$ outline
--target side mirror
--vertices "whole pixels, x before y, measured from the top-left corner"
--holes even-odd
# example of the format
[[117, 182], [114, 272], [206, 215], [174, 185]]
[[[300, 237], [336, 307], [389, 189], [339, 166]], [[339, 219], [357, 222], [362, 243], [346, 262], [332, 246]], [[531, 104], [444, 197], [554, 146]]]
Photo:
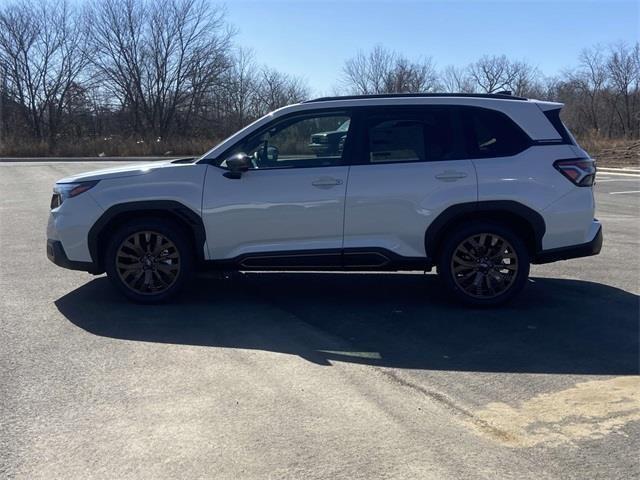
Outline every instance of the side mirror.
[[241, 178], [242, 173], [250, 169], [252, 165], [251, 158], [247, 154], [243, 153], [238, 153], [228, 158], [225, 162], [228, 169], [228, 171], [224, 173], [224, 176], [231, 179], [237, 179]]

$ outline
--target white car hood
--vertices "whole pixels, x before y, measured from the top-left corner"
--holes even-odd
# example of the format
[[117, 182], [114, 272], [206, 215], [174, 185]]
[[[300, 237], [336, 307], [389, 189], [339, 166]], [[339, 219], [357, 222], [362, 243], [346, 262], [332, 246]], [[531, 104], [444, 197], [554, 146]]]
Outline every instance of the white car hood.
[[173, 160], [159, 161], [151, 163], [127, 165], [107, 169], [92, 171], [71, 176], [61, 179], [56, 183], [71, 183], [96, 180], [111, 179], [145, 174], [160, 168], [171, 168], [179, 166], [181, 164], [172, 164]]

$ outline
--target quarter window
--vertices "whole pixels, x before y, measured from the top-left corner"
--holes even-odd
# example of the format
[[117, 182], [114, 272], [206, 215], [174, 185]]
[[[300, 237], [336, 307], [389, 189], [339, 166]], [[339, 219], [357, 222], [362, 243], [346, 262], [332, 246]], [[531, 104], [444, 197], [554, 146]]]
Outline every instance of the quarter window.
[[530, 143], [528, 136], [504, 114], [496, 111], [479, 108], [464, 109], [463, 115], [467, 124], [469, 157], [474, 158], [509, 156], [514, 155], [526, 149]]

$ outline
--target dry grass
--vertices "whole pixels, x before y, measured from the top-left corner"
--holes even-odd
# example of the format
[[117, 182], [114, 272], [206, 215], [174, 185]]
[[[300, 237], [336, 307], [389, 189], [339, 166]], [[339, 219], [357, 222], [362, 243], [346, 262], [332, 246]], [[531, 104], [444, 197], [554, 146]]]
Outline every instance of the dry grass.
[[166, 141], [146, 140], [130, 138], [121, 138], [113, 137], [95, 139], [87, 138], [75, 140], [62, 140], [52, 146], [45, 142], [26, 141], [22, 139], [8, 139], [0, 145], [0, 157], [44, 157], [48, 156], [59, 157], [126, 156], [192, 156], [202, 154], [217, 143], [218, 139], [179, 138]]
[[577, 140], [581, 147], [597, 160], [600, 166], [619, 167], [629, 166], [640, 167], [640, 140], [620, 139], [611, 139], [600, 137], [593, 135], [588, 135], [578, 138]]

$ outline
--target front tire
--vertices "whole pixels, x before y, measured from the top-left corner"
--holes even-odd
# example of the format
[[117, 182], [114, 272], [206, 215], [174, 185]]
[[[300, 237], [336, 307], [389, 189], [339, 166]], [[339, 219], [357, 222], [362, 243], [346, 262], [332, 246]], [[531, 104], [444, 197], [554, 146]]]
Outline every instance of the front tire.
[[477, 306], [495, 306], [509, 301], [523, 289], [527, 281], [530, 268], [529, 254], [523, 241], [515, 232], [503, 224], [484, 221], [470, 223], [451, 232], [444, 241], [438, 263], [438, 272], [448, 291], [457, 299], [468, 305]]
[[117, 229], [108, 242], [105, 255], [105, 269], [108, 277], [123, 294], [135, 302], [148, 304], [162, 302], [174, 297], [190, 279], [193, 271], [193, 256], [188, 239], [181, 226], [169, 220], [149, 218], [129, 222]]

